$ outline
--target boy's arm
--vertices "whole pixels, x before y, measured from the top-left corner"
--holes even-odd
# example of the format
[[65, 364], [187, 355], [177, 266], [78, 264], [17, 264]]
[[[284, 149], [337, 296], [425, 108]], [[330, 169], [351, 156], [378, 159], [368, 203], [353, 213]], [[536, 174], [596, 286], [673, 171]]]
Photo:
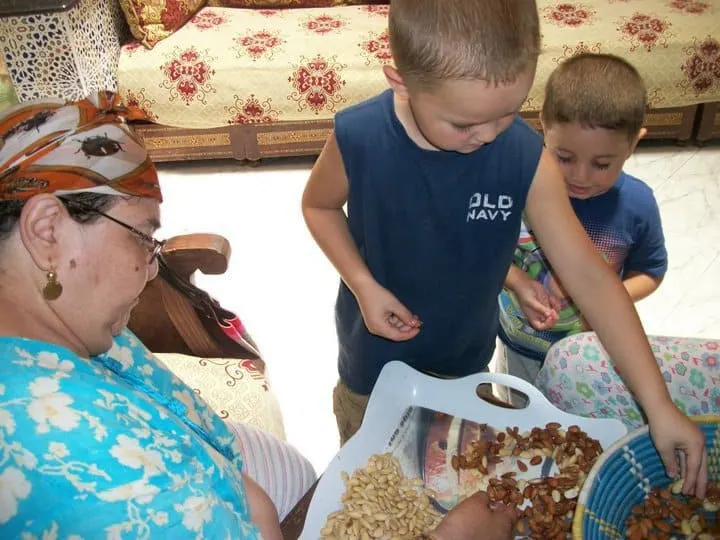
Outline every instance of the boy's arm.
[[516, 291], [517, 288], [522, 286], [522, 284], [527, 278], [526, 273], [515, 264], [511, 264], [506, 277], [504, 287], [512, 291]]
[[636, 220], [639, 224], [635, 232], [632, 246], [624, 263], [623, 283], [633, 301], [638, 301], [652, 294], [662, 282], [668, 267], [668, 258], [659, 208], [653, 195], [650, 191], [645, 197], [636, 201], [637, 216]]
[[635, 302], [647, 297], [655, 291], [659, 287], [663, 280], [664, 276], [656, 277], [642, 272], [630, 271], [625, 274], [622, 282], [632, 301]]
[[348, 288], [357, 296], [359, 290], [374, 279], [362, 258], [348, 228], [346, 216], [343, 209], [348, 197], [348, 181], [339, 148], [334, 133], [331, 134], [313, 168], [302, 198], [302, 212], [307, 225], [313, 237], [330, 261], [335, 267]]
[[[655, 276], [641, 272], [631, 271], [625, 273], [622, 283], [633, 302], [637, 302], [649, 296], [657, 289], [664, 279], [664, 276]], [[583, 328], [586, 332], [593, 329], [583, 316]]]
[[514, 264], [511, 264], [504, 284], [505, 288], [513, 292], [516, 297], [521, 309], [531, 326], [538, 331], [547, 331], [557, 324], [560, 305], [557, 299], [546, 291], [542, 285], [529, 277], [523, 270]]
[[676, 474], [677, 466], [674, 451], [683, 448], [687, 453], [685, 489], [687, 493], [696, 491], [703, 497], [707, 480], [707, 458], [704, 447], [704, 437], [698, 428], [676, 408], [671, 399], [631, 300], [616, 274], [603, 260], [587, 236], [572, 209], [561, 172], [548, 151], [544, 151], [528, 195], [526, 217], [559, 278], [590, 324], [594, 328], [625, 381], [640, 403], [648, 417], [652, 436], [669, 474]]
[[360, 254], [357, 246], [351, 235], [343, 207], [348, 200], [349, 183], [336, 137], [332, 132], [313, 168], [302, 198], [302, 211], [307, 225], [313, 237], [358, 301], [366, 326], [371, 333], [396, 341], [404, 341], [416, 337], [421, 324], [418, 318], [375, 280]]

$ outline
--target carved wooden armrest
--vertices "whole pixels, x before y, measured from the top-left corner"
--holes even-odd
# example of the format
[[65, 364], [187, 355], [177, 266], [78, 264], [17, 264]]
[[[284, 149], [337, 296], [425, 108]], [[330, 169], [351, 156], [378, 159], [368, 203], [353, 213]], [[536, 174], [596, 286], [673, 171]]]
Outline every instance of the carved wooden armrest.
[[[181, 284], [179, 289], [177, 277], [189, 282], [196, 269], [208, 274], [223, 274], [227, 269], [231, 250], [229, 242], [221, 235], [198, 233], [171, 237], [162, 250], [163, 260], [176, 276], [163, 272], [154, 280], [148, 283], [140, 298], [139, 304], [133, 311], [128, 326], [152, 352], [188, 354], [203, 357], [235, 357], [254, 360], [259, 369], [265, 369], [260, 355], [250, 337], [245, 334], [235, 337], [240, 341], [239, 348], [232, 344], [231, 350], [238, 352], [228, 353], [227, 343], [223, 345], [225, 337], [218, 340], [218, 321], [200, 316], [187, 293], [193, 287]], [[190, 294], [202, 294], [200, 290]]]
[[162, 251], [164, 259], [173, 270], [185, 278], [189, 278], [195, 271], [200, 270], [203, 274], [214, 275], [223, 274], [227, 269], [231, 252], [231, 247], [228, 240], [221, 235], [206, 233], [193, 233], [195, 234], [180, 235], [168, 239]]

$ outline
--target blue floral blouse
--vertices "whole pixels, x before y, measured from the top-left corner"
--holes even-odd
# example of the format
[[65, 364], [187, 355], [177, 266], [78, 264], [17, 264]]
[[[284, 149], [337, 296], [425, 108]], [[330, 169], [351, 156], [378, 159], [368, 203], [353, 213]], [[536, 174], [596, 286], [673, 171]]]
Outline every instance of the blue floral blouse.
[[0, 336], [0, 538], [60, 538], [64, 539], [97, 538], [260, 538], [258, 530], [252, 525], [241, 472], [243, 466], [237, 445], [221, 419], [209, 407], [145, 348], [133, 333], [126, 331], [117, 337], [110, 352], [87, 361], [67, 349], [37, 341]]

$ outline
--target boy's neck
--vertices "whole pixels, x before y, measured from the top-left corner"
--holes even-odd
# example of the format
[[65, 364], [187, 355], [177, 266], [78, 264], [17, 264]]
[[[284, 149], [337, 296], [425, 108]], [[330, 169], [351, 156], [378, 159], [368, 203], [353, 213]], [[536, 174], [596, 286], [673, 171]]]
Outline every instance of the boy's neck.
[[431, 144], [424, 136], [418, 127], [413, 113], [412, 108], [408, 99], [401, 97], [394, 91], [393, 96], [394, 112], [398, 120], [413, 143], [423, 150], [440, 151], [437, 147]]

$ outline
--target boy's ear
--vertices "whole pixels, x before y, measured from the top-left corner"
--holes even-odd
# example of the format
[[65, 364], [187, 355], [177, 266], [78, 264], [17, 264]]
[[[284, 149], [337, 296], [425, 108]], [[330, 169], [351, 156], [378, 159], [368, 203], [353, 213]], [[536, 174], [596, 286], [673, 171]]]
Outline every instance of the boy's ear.
[[631, 145], [629, 153], [630, 154], [634, 153], [635, 150], [640, 140], [644, 138], [647, 134], [648, 130], [645, 127], [641, 128], [636, 136], [631, 143]]
[[383, 68], [383, 72], [389, 85], [397, 95], [404, 98], [408, 98], [408, 89], [404, 79], [397, 69], [386, 64]]

